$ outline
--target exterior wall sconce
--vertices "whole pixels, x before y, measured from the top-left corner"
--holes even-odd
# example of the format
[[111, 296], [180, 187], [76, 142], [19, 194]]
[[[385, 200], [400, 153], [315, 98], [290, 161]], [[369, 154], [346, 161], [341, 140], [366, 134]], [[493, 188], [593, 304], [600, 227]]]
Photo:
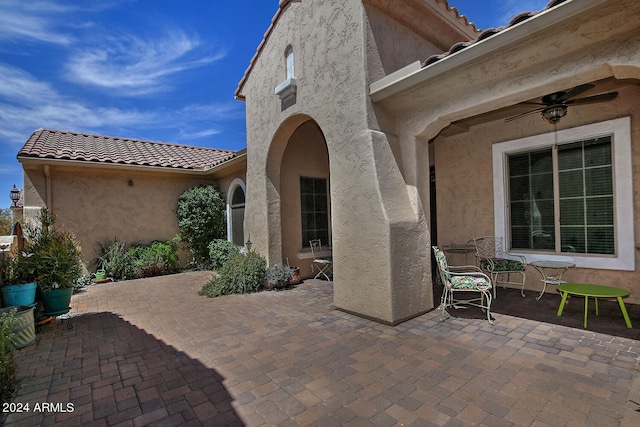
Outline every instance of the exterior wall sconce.
[[20, 190], [16, 188], [16, 186], [14, 183], [13, 189], [10, 190], [10, 199], [12, 200], [14, 208], [15, 207], [17, 207], [17, 204], [20, 198]]
[[248, 253], [249, 252], [250, 252], [252, 247], [252, 243], [250, 239], [250, 232], [249, 235], [248, 239], [245, 243], [245, 247]]

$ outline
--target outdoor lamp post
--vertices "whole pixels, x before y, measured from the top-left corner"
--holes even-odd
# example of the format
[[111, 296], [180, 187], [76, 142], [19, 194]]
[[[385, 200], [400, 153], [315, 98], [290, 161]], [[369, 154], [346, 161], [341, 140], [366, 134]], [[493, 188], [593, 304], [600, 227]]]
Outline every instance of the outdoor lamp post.
[[16, 188], [16, 186], [14, 183], [13, 189], [10, 190], [10, 199], [12, 200], [14, 208], [15, 207], [17, 207], [18, 200], [20, 199], [20, 190]]
[[250, 252], [252, 247], [252, 243], [250, 239], [250, 232], [249, 235], [248, 239], [245, 243], [245, 245], [247, 252]]

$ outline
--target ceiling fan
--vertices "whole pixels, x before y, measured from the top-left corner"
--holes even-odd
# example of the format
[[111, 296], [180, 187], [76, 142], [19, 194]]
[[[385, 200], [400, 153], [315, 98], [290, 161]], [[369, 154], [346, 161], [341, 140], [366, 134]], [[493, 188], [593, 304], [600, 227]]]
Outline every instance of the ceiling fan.
[[596, 87], [591, 84], [582, 84], [566, 91], [561, 91], [549, 94], [541, 98], [541, 102], [523, 102], [518, 105], [527, 105], [542, 106], [533, 110], [507, 118], [505, 121], [511, 121], [533, 113], [540, 112], [544, 118], [551, 124], [555, 124], [566, 115], [569, 105], [582, 104], [587, 104], [611, 101], [618, 96], [618, 92], [611, 92], [580, 98], [575, 97]]

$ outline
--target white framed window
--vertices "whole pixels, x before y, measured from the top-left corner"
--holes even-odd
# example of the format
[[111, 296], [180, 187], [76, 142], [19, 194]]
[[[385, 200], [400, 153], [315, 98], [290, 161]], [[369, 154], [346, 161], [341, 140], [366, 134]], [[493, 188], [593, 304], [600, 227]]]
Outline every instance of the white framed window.
[[227, 240], [233, 242], [236, 246], [243, 247], [244, 245], [244, 224], [245, 202], [245, 197], [246, 191], [244, 182], [240, 179], [236, 178], [229, 187], [227, 198]]
[[495, 233], [507, 242], [510, 253], [526, 256], [529, 262], [540, 260], [561, 260], [575, 263], [578, 267], [620, 270], [635, 270], [634, 222], [631, 150], [630, 117], [626, 117], [495, 144], [493, 148], [493, 166]]

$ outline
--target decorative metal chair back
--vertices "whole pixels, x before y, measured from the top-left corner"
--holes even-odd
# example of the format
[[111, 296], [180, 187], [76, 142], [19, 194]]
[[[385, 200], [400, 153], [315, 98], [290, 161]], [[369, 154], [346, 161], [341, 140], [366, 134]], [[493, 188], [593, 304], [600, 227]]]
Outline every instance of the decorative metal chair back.
[[[476, 266], [459, 266], [454, 267], [449, 265], [445, 254], [435, 246], [432, 246], [443, 286], [443, 293], [439, 310], [441, 310], [441, 321], [445, 320], [445, 315], [447, 307], [454, 307], [458, 308], [461, 305], [469, 305], [481, 308], [486, 312], [488, 322], [493, 325], [493, 320], [490, 313], [490, 307], [492, 299], [491, 292], [492, 285], [491, 279]], [[470, 293], [479, 293], [480, 297], [470, 298], [459, 298], [455, 295], [460, 293], [468, 295]]]
[[443, 286], [447, 286], [450, 282], [450, 276], [447, 258], [446, 259], [446, 255], [435, 246], [432, 246], [438, 267], [440, 279]]
[[[503, 244], [503, 238], [494, 236], [485, 236], [474, 238], [475, 254], [479, 261], [480, 268], [491, 277], [493, 286], [494, 298], [496, 297], [496, 288], [498, 284], [505, 285], [518, 285], [521, 289], [521, 294], [524, 298], [524, 288], [526, 277], [525, 271], [526, 261], [525, 257], [511, 254], [505, 251]], [[512, 272], [521, 276], [521, 281], [512, 281], [510, 276]]]
[[480, 260], [501, 257], [503, 253], [502, 244], [502, 237], [485, 236], [485, 237], [474, 238], [473, 240], [475, 247], [475, 251], [476, 255]]
[[321, 243], [321, 239], [314, 239], [316, 240], [311, 240], [309, 241], [312, 254], [314, 259], [319, 258], [320, 258]]

